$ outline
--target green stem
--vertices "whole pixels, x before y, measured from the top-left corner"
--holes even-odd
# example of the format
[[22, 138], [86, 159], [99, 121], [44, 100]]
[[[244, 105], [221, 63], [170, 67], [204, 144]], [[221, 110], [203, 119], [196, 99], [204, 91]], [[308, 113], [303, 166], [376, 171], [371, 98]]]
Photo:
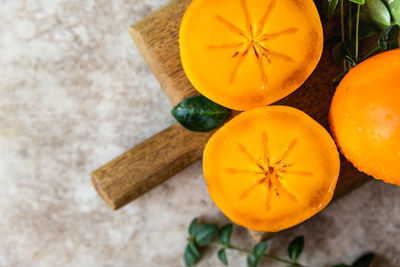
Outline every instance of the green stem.
[[349, 8], [349, 18], [348, 22], [349, 28], [349, 39], [351, 42], [352, 38], [352, 5], [350, 1], [348, 2]]
[[356, 27], [356, 42], [355, 55], [355, 59], [356, 63], [358, 63], [359, 51], [359, 29], [360, 13], [361, 5], [359, 4], [357, 4], [357, 10]]
[[368, 52], [365, 56], [360, 59], [360, 62], [363, 61], [368, 58], [372, 55], [381, 48], [380, 47], [379, 45], [375, 47]]
[[341, 0], [340, 4], [341, 10], [341, 28], [342, 42], [346, 41], [345, 40], [344, 24], [344, 0]]
[[[219, 242], [211, 242], [209, 245], [220, 248], [233, 250], [241, 252], [246, 254], [250, 254], [253, 253], [252, 251], [236, 247], [235, 247], [231, 245], [226, 245]], [[272, 255], [266, 254], [264, 254], [263, 257], [272, 260], [283, 263], [288, 264], [292, 266], [304, 267], [308, 267], [305, 265], [304, 265], [294, 262], [277, 257]]]
[[332, 81], [334, 83], [338, 83], [348, 72], [348, 70], [346, 70], [344, 71], [335, 77]]
[[[344, 0], [341, 0], [340, 4], [341, 12], [341, 31], [342, 39], [342, 43], [344, 43], [345, 39], [344, 22]], [[344, 70], [348, 69], [347, 68], [346, 62], [344, 59], [343, 62]]]

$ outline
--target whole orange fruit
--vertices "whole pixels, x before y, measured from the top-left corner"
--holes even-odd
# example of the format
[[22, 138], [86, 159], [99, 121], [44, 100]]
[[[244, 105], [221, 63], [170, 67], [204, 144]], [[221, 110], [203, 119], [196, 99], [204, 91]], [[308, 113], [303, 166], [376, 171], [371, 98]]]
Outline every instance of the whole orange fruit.
[[331, 105], [329, 117], [331, 130], [341, 151], [348, 160], [361, 171], [389, 183], [400, 185], [400, 49], [395, 49], [372, 57], [350, 70], [337, 88]]

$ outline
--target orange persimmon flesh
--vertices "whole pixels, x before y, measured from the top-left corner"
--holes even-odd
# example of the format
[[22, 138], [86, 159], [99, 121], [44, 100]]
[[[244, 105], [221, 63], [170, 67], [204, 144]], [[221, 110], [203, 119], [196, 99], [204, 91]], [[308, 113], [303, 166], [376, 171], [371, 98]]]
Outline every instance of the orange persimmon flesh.
[[193, 0], [187, 9], [182, 21], [179, 34], [180, 55], [183, 68], [192, 85], [202, 94], [216, 103], [235, 110], [246, 110], [270, 104], [281, 99], [299, 88], [314, 70], [321, 56], [323, 45], [323, 33], [318, 12], [312, 0], [263, 0]]
[[302, 111], [286, 106], [266, 106], [241, 113], [223, 126], [211, 137], [205, 148], [203, 162], [203, 170], [209, 193], [214, 202], [228, 218], [237, 224], [254, 230], [274, 232], [288, 228], [300, 223], [314, 215], [324, 208], [331, 200], [336, 184], [339, 173], [340, 165], [339, 155], [335, 143], [329, 134], [323, 127]]
[[332, 101], [329, 117], [331, 131], [342, 153], [358, 169], [376, 178], [392, 184], [400, 185], [400, 48], [373, 56], [350, 70], [338, 86]]

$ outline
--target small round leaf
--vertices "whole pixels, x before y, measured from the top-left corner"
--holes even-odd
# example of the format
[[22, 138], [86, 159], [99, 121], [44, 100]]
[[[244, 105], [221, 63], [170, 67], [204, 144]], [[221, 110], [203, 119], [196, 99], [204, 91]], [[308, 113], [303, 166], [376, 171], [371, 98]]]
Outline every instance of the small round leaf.
[[218, 257], [223, 264], [227, 266], [228, 264], [228, 262], [226, 253], [225, 249], [220, 249], [218, 252]]
[[193, 242], [189, 242], [186, 247], [184, 251], [183, 257], [184, 259], [185, 265], [190, 267], [194, 265], [196, 261], [200, 259], [201, 257], [200, 253], [197, 248], [195, 244]]
[[268, 247], [268, 243], [264, 241], [261, 241], [254, 246], [253, 251], [254, 254], [259, 261], [262, 257], [263, 257], [265, 252]]
[[200, 246], [204, 246], [210, 243], [218, 232], [218, 226], [213, 224], [206, 224], [198, 226], [196, 231], [195, 238], [196, 243]]
[[304, 236], [299, 236], [290, 242], [288, 249], [288, 255], [291, 260], [296, 261], [301, 254], [304, 246]]
[[370, 252], [364, 254], [353, 263], [351, 267], [369, 267], [374, 259], [375, 255], [374, 253]]
[[192, 131], [201, 132], [206, 132], [217, 128], [221, 126], [227, 119], [230, 113], [230, 110], [222, 106], [217, 104], [203, 96], [193, 96], [183, 100], [172, 109], [171, 113], [180, 124], [187, 129]]
[[259, 260], [253, 253], [252, 253], [248, 255], [247, 258], [247, 263], [248, 267], [257, 267]]
[[197, 217], [193, 219], [190, 224], [188, 230], [189, 234], [191, 237], [195, 237], [196, 232], [198, 224], [198, 219]]
[[221, 243], [227, 245], [229, 245], [232, 232], [233, 226], [232, 224], [226, 224], [226, 225], [222, 227], [219, 233], [218, 238]]

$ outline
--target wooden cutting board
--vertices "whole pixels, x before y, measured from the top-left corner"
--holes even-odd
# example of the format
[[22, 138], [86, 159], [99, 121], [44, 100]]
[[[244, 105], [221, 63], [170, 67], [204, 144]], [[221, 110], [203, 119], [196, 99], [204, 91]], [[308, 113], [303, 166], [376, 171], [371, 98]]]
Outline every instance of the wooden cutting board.
[[[131, 201], [173, 175], [201, 157], [203, 148], [211, 133], [195, 133], [187, 131], [176, 123], [167, 129], [135, 147], [92, 173], [92, 181], [100, 195], [111, 208], [117, 209]], [[129, 31], [141, 53], [161, 85], [171, 103], [175, 105], [184, 98], [197, 94], [185, 75], [180, 62], [178, 42], [178, 34], [180, 22], [186, 8], [190, 2], [189, 0], [174, 0], [169, 4], [132, 26]], [[292, 106], [304, 111], [328, 129], [328, 113], [335, 86], [331, 81], [334, 76], [341, 71], [341, 63], [337, 63], [332, 60], [330, 52], [335, 42], [328, 37], [333, 35], [330, 31], [332, 27], [324, 27], [325, 43], [322, 58], [318, 66], [314, 72], [301, 88], [275, 104]], [[348, 162], [342, 156], [340, 176], [335, 193], [334, 199], [338, 198], [361, 185], [370, 178], [359, 172]], [[251, 231], [252, 236], [257, 239], [266, 238], [267, 234]]]

